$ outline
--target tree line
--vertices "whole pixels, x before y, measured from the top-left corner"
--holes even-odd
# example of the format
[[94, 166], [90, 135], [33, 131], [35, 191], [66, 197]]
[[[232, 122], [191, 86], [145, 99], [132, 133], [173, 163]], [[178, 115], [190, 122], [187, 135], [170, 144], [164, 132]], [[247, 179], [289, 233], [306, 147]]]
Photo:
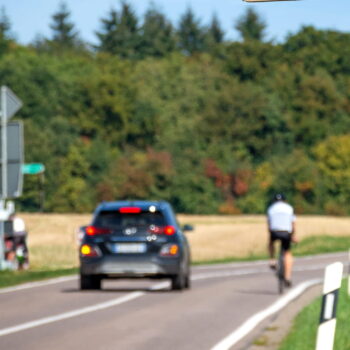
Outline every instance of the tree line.
[[[214, 15], [210, 25], [203, 26], [190, 8], [183, 14], [176, 28], [153, 4], [140, 21], [129, 3], [123, 0], [117, 10], [113, 8], [101, 22], [96, 46], [85, 43], [79, 36], [66, 5], [62, 3], [51, 19], [52, 38], [38, 37], [30, 45], [20, 45], [14, 38], [10, 22], [3, 8], [0, 18], [0, 82], [11, 87], [25, 104], [17, 116], [25, 123], [25, 161], [45, 163], [45, 210], [49, 212], [90, 212], [101, 200], [140, 199], [162, 199], [170, 201], [178, 211], [189, 213], [263, 213], [274, 192], [284, 192], [299, 213], [345, 215], [350, 214], [350, 101], [350, 54], [350, 34], [306, 26], [280, 43], [266, 40], [266, 24], [251, 7], [234, 25], [241, 37], [240, 41], [227, 40], [218, 18]], [[38, 177], [25, 175], [24, 194], [18, 201], [22, 210], [35, 211], [39, 208]]]

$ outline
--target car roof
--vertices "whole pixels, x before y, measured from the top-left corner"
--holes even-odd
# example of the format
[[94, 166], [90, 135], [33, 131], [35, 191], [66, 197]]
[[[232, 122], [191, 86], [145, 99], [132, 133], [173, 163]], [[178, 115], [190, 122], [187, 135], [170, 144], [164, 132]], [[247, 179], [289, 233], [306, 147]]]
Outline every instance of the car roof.
[[118, 210], [119, 208], [126, 207], [138, 207], [142, 209], [140, 210], [148, 210], [150, 206], [155, 206], [157, 210], [165, 209], [170, 207], [169, 203], [165, 201], [152, 201], [136, 200], [134, 201], [118, 201], [102, 202], [96, 209], [97, 211], [104, 210]]

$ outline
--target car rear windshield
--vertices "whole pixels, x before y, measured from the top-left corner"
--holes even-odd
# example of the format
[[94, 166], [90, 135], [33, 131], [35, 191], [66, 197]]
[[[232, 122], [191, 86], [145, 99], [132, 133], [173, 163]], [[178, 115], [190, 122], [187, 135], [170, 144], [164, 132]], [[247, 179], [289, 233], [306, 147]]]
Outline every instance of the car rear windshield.
[[96, 218], [93, 224], [98, 227], [104, 227], [114, 229], [127, 227], [134, 226], [149, 226], [153, 225], [158, 226], [164, 226], [166, 225], [164, 217], [162, 213], [158, 211], [153, 212], [129, 213], [125, 214], [117, 211], [101, 211]]

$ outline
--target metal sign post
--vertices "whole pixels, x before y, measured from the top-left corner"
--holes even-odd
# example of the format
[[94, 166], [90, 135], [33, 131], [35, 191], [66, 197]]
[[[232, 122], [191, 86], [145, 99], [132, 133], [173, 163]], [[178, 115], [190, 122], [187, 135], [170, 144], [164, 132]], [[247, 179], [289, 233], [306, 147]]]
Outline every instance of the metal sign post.
[[12, 91], [6, 86], [2, 86], [1, 89], [1, 161], [2, 169], [1, 173], [2, 177], [1, 186], [1, 197], [3, 200], [8, 198], [8, 172], [7, 168], [8, 158], [8, 151], [7, 147], [8, 143], [7, 136], [7, 123], [10, 118], [22, 107], [22, 103]]
[[[13, 138], [8, 139], [8, 120], [22, 107], [22, 103], [16, 95], [6, 86], [2, 86], [0, 99], [1, 103], [1, 119], [0, 123], [1, 129], [1, 169], [1, 200], [5, 208], [5, 201], [8, 197], [9, 192], [8, 189], [8, 170], [13, 170], [13, 166], [11, 163], [8, 168], [8, 151], [16, 153], [17, 149], [10, 146], [10, 150], [8, 150], [8, 141], [12, 142]], [[0, 222], [0, 270], [4, 269], [6, 264], [5, 260], [4, 237], [5, 231], [3, 218]], [[17, 182], [19, 188], [21, 185], [20, 177], [21, 175], [20, 170]], [[20, 136], [20, 131], [18, 131], [18, 145], [21, 144]], [[19, 194], [21, 191], [21, 187], [17, 192]], [[20, 130], [20, 125], [15, 130]], [[17, 147], [21, 150], [21, 146]], [[20, 168], [15, 165], [15, 168]]]
[[0, 221], [0, 271], [4, 269], [5, 269], [5, 248], [4, 231], [4, 221]]
[[2, 180], [1, 184], [2, 188], [2, 199], [6, 199], [7, 197], [7, 106], [6, 91], [6, 87], [2, 85], [1, 90], [1, 140], [2, 138], [1, 145], [2, 149], [1, 153], [2, 165]]

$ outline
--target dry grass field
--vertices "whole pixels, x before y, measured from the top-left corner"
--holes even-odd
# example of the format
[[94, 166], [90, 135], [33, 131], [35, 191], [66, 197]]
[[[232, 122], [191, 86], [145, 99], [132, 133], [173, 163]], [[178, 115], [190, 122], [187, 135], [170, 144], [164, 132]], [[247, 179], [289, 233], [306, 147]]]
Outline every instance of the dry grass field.
[[[179, 215], [178, 218], [181, 224], [189, 223], [195, 226], [195, 230], [187, 235], [191, 244], [193, 261], [208, 261], [234, 257], [241, 258], [257, 255], [261, 255], [265, 253], [267, 241], [266, 226], [266, 220], [264, 216], [211, 216]], [[29, 243], [31, 267], [36, 270], [66, 268], [77, 266], [78, 262], [77, 255], [77, 228], [90, 222], [91, 214], [21, 214], [27, 225], [29, 233]], [[298, 216], [297, 221], [297, 234], [300, 239], [317, 235], [350, 236], [350, 217]]]

